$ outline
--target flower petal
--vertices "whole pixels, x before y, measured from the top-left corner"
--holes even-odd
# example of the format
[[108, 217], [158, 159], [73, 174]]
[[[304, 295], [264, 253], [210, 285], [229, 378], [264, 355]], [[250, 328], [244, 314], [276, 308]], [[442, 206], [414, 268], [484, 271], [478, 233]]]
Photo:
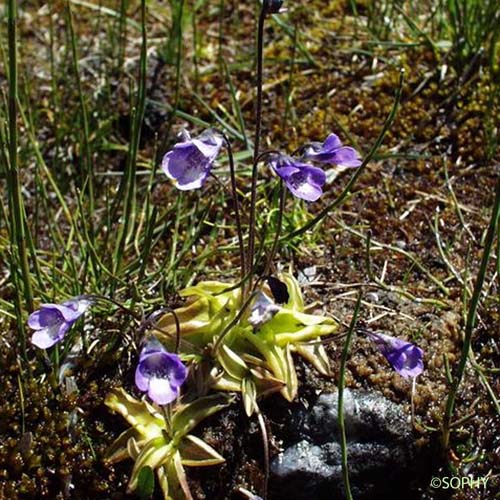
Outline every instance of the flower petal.
[[349, 167], [359, 167], [362, 163], [359, 157], [357, 151], [350, 147], [341, 147], [332, 153], [330, 162], [340, 166]]
[[188, 190], [200, 188], [208, 176], [210, 172], [213, 162], [218, 154], [222, 145], [222, 139], [217, 133], [212, 130], [207, 130], [195, 139], [189, 140], [175, 144], [173, 149], [165, 154], [163, 158], [161, 167], [167, 176], [175, 182], [177, 188], [181, 190]]
[[173, 387], [179, 387], [183, 384], [187, 377], [187, 369], [178, 356], [173, 354], [169, 354], [171, 364], [170, 369], [169, 377], [170, 383]]
[[280, 309], [265, 293], [259, 292], [257, 295], [251, 308], [250, 317], [249, 315], [248, 321], [254, 328], [258, 327], [263, 324], [270, 320]]
[[65, 334], [68, 330], [70, 326], [68, 323], [63, 322], [61, 323], [52, 325], [52, 326], [35, 331], [30, 341], [36, 346], [43, 349], [46, 349], [53, 346], [61, 340], [62, 340]]
[[311, 167], [304, 168], [299, 172], [293, 174], [286, 179], [285, 182], [290, 191], [297, 197], [311, 202], [317, 200], [323, 193], [322, 187], [326, 180], [326, 175], [320, 168], [309, 166]]
[[168, 379], [154, 377], [149, 380], [148, 395], [155, 403], [163, 405], [171, 402], [176, 399], [179, 394], [179, 387], [174, 388], [170, 384]]
[[187, 370], [178, 355], [167, 352], [160, 342], [153, 336], [145, 345], [142, 350], [135, 374], [135, 383], [139, 390], [143, 391], [147, 391], [152, 400], [160, 404], [165, 404], [176, 398], [179, 393], [180, 386], [183, 384], [187, 377]]
[[71, 299], [62, 303], [62, 305], [79, 313], [79, 316], [86, 312], [90, 308], [95, 301], [87, 296], [79, 296]]
[[28, 325], [31, 329], [38, 330], [43, 329], [52, 325], [60, 323], [65, 320], [58, 308], [55, 304], [42, 304], [40, 309], [31, 313], [28, 319]]
[[[66, 304], [72, 304], [72, 302], [67, 302], [60, 305], [57, 304], [53, 305], [54, 309], [57, 309], [62, 316], [65, 322], [73, 323], [85, 312], [77, 310], [72, 307], [67, 306]], [[78, 307], [75, 303], [74, 307]]]
[[336, 134], [330, 134], [326, 139], [323, 144], [317, 143], [312, 143], [306, 150], [303, 155], [303, 159], [332, 164], [347, 167], [359, 167], [362, 163], [356, 150], [350, 147], [344, 147]]
[[197, 148], [190, 143], [177, 146], [174, 150], [169, 152], [164, 156], [161, 167], [167, 176], [175, 182], [177, 188], [181, 190], [188, 190], [200, 188], [209, 174], [209, 164]]
[[141, 369], [141, 363], [139, 363], [136, 368], [135, 375], [135, 383], [138, 389], [142, 391], [146, 391], [148, 390], [149, 382], [149, 377], [143, 374], [143, 372]]
[[323, 194], [322, 187], [326, 181], [326, 175], [322, 169], [296, 160], [286, 155], [275, 155], [269, 163], [275, 171], [284, 181], [287, 187], [292, 193], [296, 197], [309, 201], [315, 201]]
[[223, 144], [222, 136], [218, 133], [211, 129], [205, 131], [196, 138], [192, 140], [193, 144], [199, 149], [201, 153], [205, 155], [211, 161], [213, 161], [219, 153], [220, 150]]
[[328, 151], [336, 149], [342, 147], [342, 144], [339, 138], [336, 134], [332, 133], [328, 135], [328, 136], [325, 140], [322, 148]]
[[423, 350], [411, 343], [379, 332], [367, 332], [369, 338], [375, 342], [379, 350], [398, 373], [405, 378], [418, 376], [423, 370]]
[[405, 378], [414, 377], [418, 376], [423, 370], [423, 351], [418, 347], [409, 343], [407, 345], [396, 351], [387, 352], [386, 357], [389, 362], [400, 375]]

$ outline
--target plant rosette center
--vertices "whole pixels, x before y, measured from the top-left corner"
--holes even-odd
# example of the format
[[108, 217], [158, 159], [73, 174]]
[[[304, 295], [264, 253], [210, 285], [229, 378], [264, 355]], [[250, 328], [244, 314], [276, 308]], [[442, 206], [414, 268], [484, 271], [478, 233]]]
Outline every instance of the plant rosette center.
[[[273, 299], [271, 290], [266, 286], [258, 292], [242, 314], [241, 288], [233, 288], [230, 284], [213, 281], [202, 282], [179, 293], [188, 299], [187, 305], [175, 310], [179, 323], [181, 352], [185, 348], [196, 356], [196, 350], [205, 352], [208, 347], [217, 343], [218, 347], [213, 354], [212, 362], [220, 379], [217, 388], [223, 388], [242, 391], [242, 387], [248, 385], [248, 376], [258, 386], [267, 379], [275, 388], [278, 380], [282, 395], [290, 401], [297, 395], [297, 377], [292, 353], [297, 353], [309, 362], [324, 375], [331, 375], [328, 357], [323, 346], [319, 341], [321, 337], [333, 334], [337, 329], [337, 323], [330, 317], [307, 313], [298, 282], [290, 274], [284, 274], [281, 278], [288, 291], [288, 301], [284, 304], [277, 304]], [[176, 326], [173, 314], [167, 313], [158, 320], [156, 334], [165, 346], [171, 346], [175, 343]], [[254, 380], [256, 369], [264, 379]], [[263, 396], [257, 391], [256, 398]]]

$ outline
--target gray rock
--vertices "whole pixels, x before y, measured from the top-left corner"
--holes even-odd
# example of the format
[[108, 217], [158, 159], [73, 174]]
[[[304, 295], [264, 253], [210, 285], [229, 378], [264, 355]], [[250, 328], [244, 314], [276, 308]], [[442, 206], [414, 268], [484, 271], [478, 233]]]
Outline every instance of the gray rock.
[[[411, 493], [416, 490], [414, 469], [416, 456], [419, 452], [415, 446], [410, 420], [401, 407], [378, 394], [345, 389], [344, 394], [344, 415], [348, 445], [348, 463], [351, 491], [355, 499], [398, 498], [419, 498]], [[293, 500], [311, 499], [318, 500], [344, 497], [341, 463], [341, 448], [339, 442], [338, 411], [338, 393], [330, 393], [321, 395], [311, 408], [298, 410], [291, 417], [287, 431], [290, 437], [290, 444], [271, 463], [271, 498]]]

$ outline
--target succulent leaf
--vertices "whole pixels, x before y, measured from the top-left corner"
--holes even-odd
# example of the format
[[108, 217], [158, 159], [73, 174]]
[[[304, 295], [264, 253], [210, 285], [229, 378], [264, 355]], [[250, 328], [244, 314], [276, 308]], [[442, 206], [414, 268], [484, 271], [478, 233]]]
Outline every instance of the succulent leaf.
[[255, 382], [251, 378], [247, 377], [242, 380], [241, 386], [241, 390], [243, 399], [243, 403], [245, 412], [249, 417], [256, 411], [257, 407], [257, 391]]
[[[180, 324], [180, 331], [181, 337], [200, 347], [205, 347], [237, 313], [241, 297], [241, 290], [237, 289], [226, 291], [231, 286], [226, 283], [211, 281], [206, 281], [180, 291], [181, 296], [188, 297], [189, 302], [186, 306], [176, 309], [176, 314]], [[159, 329], [155, 333], [165, 344], [172, 343], [176, 332], [176, 324], [172, 313], [166, 313], [156, 323]]]
[[108, 449], [106, 455], [106, 461], [109, 463], [116, 463], [121, 461], [129, 457], [129, 452], [127, 448], [129, 440], [132, 439], [135, 441], [139, 436], [139, 432], [135, 428], [131, 427], [122, 433], [113, 443]]
[[189, 500], [193, 500], [187, 480], [184, 468], [182, 464], [180, 453], [176, 452], [172, 459], [167, 466], [169, 482], [171, 486], [172, 492], [172, 500], [178, 500], [182, 499]]
[[153, 471], [151, 467], [146, 466], [141, 469], [139, 473], [137, 486], [136, 493], [141, 499], [146, 499], [151, 498], [154, 491], [154, 475]]
[[169, 485], [168, 480], [167, 467], [165, 466], [160, 466], [157, 470], [157, 476], [159, 484], [163, 494], [164, 499], [167, 500], [171, 498], [169, 495]]
[[216, 378], [216, 381], [213, 386], [213, 389], [218, 390], [230, 392], [239, 392], [241, 389], [241, 379], [237, 379], [230, 376], [226, 372], [222, 371]]
[[245, 377], [249, 370], [248, 366], [242, 358], [231, 349], [227, 345], [223, 344], [220, 349], [217, 355], [217, 359], [225, 370], [227, 374], [236, 379], [240, 379]]
[[[130, 457], [134, 460], [138, 457], [140, 453], [140, 449], [138, 443], [136, 439], [132, 437], [130, 437], [127, 442], [126, 447], [127, 452]], [[142, 442], [145, 443], [145, 441]]]
[[327, 376], [332, 376], [332, 373], [329, 359], [323, 344], [316, 342], [317, 343], [294, 344], [293, 349], [296, 352], [313, 365], [320, 374]]
[[274, 377], [272, 373], [268, 370], [261, 367], [251, 368], [251, 373], [257, 389], [258, 398], [264, 397], [268, 395], [281, 390], [285, 384], [284, 381]]
[[284, 273], [280, 278], [286, 283], [288, 290], [289, 295], [289, 299], [288, 303], [283, 307], [295, 310], [300, 312], [304, 311], [304, 304], [302, 295], [298, 281], [290, 274]]
[[229, 405], [233, 400], [232, 396], [225, 394], [215, 394], [199, 398], [190, 403], [180, 407], [176, 412], [172, 418], [172, 426], [176, 440], [179, 440], [186, 435], [203, 420], [207, 417], [219, 411]]
[[200, 439], [188, 434], [200, 421], [227, 406], [233, 399], [232, 395], [216, 394], [199, 398], [190, 403], [174, 407], [173, 415], [168, 426], [164, 416], [159, 414], [155, 407], [144, 401], [138, 401], [128, 394], [120, 387], [112, 391], [106, 398], [106, 404], [114, 411], [118, 412], [133, 426], [120, 435], [108, 452], [108, 460], [114, 462], [130, 457], [135, 461], [128, 487], [129, 492], [135, 491], [141, 494], [149, 488], [151, 478], [147, 471], [149, 469], [156, 471], [159, 483], [166, 500], [192, 499], [186, 478], [183, 464], [194, 466], [205, 466], [218, 464], [224, 461], [223, 457]]
[[165, 425], [164, 418], [156, 411], [154, 407], [145, 401], [139, 401], [128, 394], [124, 389], [120, 387], [112, 390], [107, 396], [105, 400], [105, 404], [114, 411], [122, 415], [138, 432], [144, 439], [149, 440], [162, 435], [162, 430]]
[[130, 491], [136, 490], [141, 470], [145, 467], [149, 467], [154, 470], [168, 461], [169, 457], [173, 452], [172, 444], [165, 441], [164, 437], [158, 437], [147, 442], [143, 447], [135, 461], [128, 487]]
[[193, 435], [187, 435], [182, 441], [179, 446], [179, 451], [181, 455], [182, 463], [185, 466], [204, 466], [217, 465], [222, 463], [226, 460], [210, 446], [199, 438]]

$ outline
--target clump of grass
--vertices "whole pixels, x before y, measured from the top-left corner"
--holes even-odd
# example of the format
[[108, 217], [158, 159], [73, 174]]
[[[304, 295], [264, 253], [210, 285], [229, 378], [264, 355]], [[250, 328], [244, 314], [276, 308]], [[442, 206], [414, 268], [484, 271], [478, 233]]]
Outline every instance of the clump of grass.
[[33, 311], [33, 293], [28, 258], [27, 242], [30, 238], [26, 217], [26, 213], [21, 192], [21, 185], [18, 161], [18, 62], [16, 1], [10, 0], [7, 5], [8, 9], [8, 53], [9, 57], [8, 76], [8, 166], [6, 172], [9, 209], [9, 228], [10, 252], [9, 257], [11, 278], [13, 282], [15, 295], [15, 313], [19, 323], [19, 339], [22, 355], [26, 358], [26, 340], [23, 317], [25, 310]]

